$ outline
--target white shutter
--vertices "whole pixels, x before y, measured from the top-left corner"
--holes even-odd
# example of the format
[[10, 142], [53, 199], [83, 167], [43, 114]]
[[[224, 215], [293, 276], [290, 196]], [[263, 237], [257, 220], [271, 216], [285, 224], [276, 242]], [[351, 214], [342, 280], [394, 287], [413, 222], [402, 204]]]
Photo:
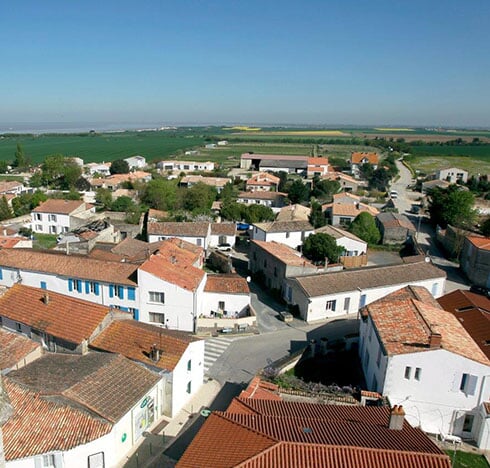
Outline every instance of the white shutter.
[[64, 465], [63, 460], [63, 454], [61, 453], [56, 453], [54, 454], [55, 466], [57, 468], [63, 468]]
[[34, 458], [34, 462], [35, 468], [43, 468], [42, 456], [40, 457], [36, 457]]
[[461, 383], [462, 374], [458, 372], [456, 372], [454, 376], [453, 384], [451, 390], [453, 392], [459, 392]]
[[465, 392], [469, 395], [475, 395], [476, 388], [478, 379], [478, 377], [473, 375], [469, 375], [467, 385], [466, 384], [467, 392]]

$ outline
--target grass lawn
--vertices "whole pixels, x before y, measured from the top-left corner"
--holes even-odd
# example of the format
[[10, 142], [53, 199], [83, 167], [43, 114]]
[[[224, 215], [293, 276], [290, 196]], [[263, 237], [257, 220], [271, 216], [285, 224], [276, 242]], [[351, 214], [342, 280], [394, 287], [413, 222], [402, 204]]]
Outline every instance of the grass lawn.
[[34, 236], [33, 244], [33, 248], [37, 250], [41, 250], [50, 249], [56, 246], [57, 242], [56, 240], [57, 236], [55, 235], [46, 234], [42, 234], [36, 233]]
[[482, 455], [459, 451], [455, 453], [451, 450], [447, 450], [446, 453], [448, 454], [452, 461], [454, 460], [453, 468], [490, 468], [486, 460]]
[[457, 167], [468, 171], [470, 175], [475, 174], [486, 174], [490, 173], [490, 158], [455, 156], [418, 156], [410, 158], [409, 163], [413, 169], [427, 174], [434, 172], [438, 169], [449, 167]]

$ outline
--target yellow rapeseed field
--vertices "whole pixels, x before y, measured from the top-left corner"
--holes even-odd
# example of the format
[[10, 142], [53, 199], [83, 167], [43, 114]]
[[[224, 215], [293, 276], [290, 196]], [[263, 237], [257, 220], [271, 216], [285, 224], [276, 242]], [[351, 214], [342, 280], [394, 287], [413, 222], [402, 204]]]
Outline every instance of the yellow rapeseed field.
[[312, 131], [304, 130], [296, 130], [292, 131], [278, 131], [266, 132], [268, 131], [261, 132], [261, 135], [278, 136], [347, 136], [347, 134], [341, 131], [337, 130], [310, 130]]
[[227, 130], [244, 131], [252, 131], [254, 132], [259, 131], [262, 129], [258, 127], [239, 126], [235, 126], [233, 127], [227, 127], [223, 128], [223, 130]]
[[410, 132], [414, 131], [414, 129], [408, 128], [374, 128], [374, 130], [381, 131], [390, 132], [388, 131], [401, 132]]

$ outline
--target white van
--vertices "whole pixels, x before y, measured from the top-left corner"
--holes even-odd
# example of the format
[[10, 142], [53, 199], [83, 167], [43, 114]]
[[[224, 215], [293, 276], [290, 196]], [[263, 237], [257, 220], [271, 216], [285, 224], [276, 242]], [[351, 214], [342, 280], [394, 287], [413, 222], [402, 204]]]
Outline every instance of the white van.
[[398, 197], [398, 192], [396, 190], [392, 190], [389, 192], [390, 198], [395, 199]]

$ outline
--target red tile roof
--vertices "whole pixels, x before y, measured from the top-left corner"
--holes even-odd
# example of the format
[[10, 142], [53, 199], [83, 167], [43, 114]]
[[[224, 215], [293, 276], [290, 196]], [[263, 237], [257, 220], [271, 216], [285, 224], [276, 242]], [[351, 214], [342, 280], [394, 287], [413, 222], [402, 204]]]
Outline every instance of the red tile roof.
[[299, 155], [281, 155], [273, 154], [275, 155], [267, 154], [245, 153], [241, 154], [241, 159], [251, 159], [274, 160], [283, 161], [281, 160], [290, 161], [308, 161], [309, 156]]
[[19, 242], [28, 240], [27, 238], [23, 237], [18, 237], [0, 236], [0, 248], [5, 249], [7, 249], [14, 248]]
[[[275, 384], [265, 381], [261, 380], [260, 377], [254, 377], [250, 382], [247, 388], [241, 392], [240, 399], [248, 399], [250, 398], [266, 400], [270, 399], [273, 400], [281, 400], [279, 393], [279, 387]], [[229, 406], [228, 411], [233, 412]]]
[[185, 262], [179, 264], [178, 258], [168, 259], [158, 253], [151, 256], [146, 262], [141, 265], [139, 269], [155, 276], [171, 284], [174, 284], [186, 290], [195, 291], [201, 283], [206, 274], [201, 270]]
[[[89, 339], [109, 313], [108, 307], [81, 300], [76, 298], [15, 283], [0, 299], [0, 315], [29, 326], [35, 329], [43, 331], [52, 336], [61, 338], [71, 343], [81, 344], [85, 339]], [[48, 294], [49, 300], [47, 305], [43, 299]]]
[[409, 286], [392, 293], [366, 306], [361, 313], [369, 315], [375, 326], [381, 342], [387, 354], [392, 355], [430, 351], [429, 340], [432, 333], [437, 333], [441, 335], [441, 348], [464, 357], [481, 363], [485, 365], [490, 365], [489, 360], [470, 336], [455, 316], [442, 309], [425, 288], [418, 286]]
[[456, 290], [438, 299], [438, 302], [443, 309], [453, 314], [458, 320], [484, 353], [490, 360], [490, 300], [488, 297], [470, 292], [465, 290]]
[[30, 390], [4, 377], [5, 387], [15, 413], [2, 427], [5, 456], [7, 461], [31, 457], [37, 455], [52, 452], [69, 450], [80, 445], [84, 445], [109, 433], [112, 429], [112, 424], [99, 418], [88, 412], [75, 408], [64, 402], [51, 400], [40, 397], [39, 393]]
[[[177, 364], [190, 343], [199, 340], [188, 333], [167, 329], [160, 327], [131, 320], [117, 320], [113, 322], [104, 330], [91, 342], [90, 347], [114, 353], [119, 353], [130, 359], [138, 361], [146, 364], [170, 371], [174, 369]], [[155, 343], [160, 353], [160, 359], [156, 362], [150, 358], [150, 350]]]
[[[401, 430], [391, 430], [388, 425], [390, 410], [386, 407], [363, 407], [290, 402], [238, 397], [226, 412], [215, 412], [211, 414], [177, 465], [181, 467], [202, 466], [225, 467], [235, 466], [258, 467], [298, 467], [323, 466], [338, 468], [349, 466], [391, 468], [395, 466], [406, 468], [416, 466], [450, 468], [449, 458], [419, 429], [414, 428], [405, 422]], [[226, 434], [227, 437], [216, 438], [216, 434]], [[249, 411], [239, 411], [240, 406]]]
[[186, 237], [205, 237], [208, 235], [210, 223], [206, 222], [149, 222], [147, 228], [148, 234], [175, 237], [183, 236]]
[[370, 164], [378, 164], [379, 162], [379, 155], [376, 153], [370, 152], [372, 153], [362, 152], [353, 152], [351, 156], [351, 162], [354, 164], [359, 164], [365, 159], [367, 159]]
[[128, 263], [100, 260], [84, 256], [68, 255], [60, 253], [35, 251], [31, 249], [22, 249], [10, 249], [0, 250], [0, 267], [7, 267], [21, 270], [42, 272], [59, 275], [68, 278], [78, 278], [104, 282], [129, 285], [133, 286], [136, 285], [135, 278], [138, 265]]
[[211, 226], [211, 235], [218, 235], [235, 236], [236, 234], [236, 227], [235, 223], [212, 223]]
[[44, 213], [63, 214], [68, 215], [74, 211], [82, 206], [85, 206], [85, 202], [78, 200], [49, 199], [31, 211], [35, 212]]
[[267, 186], [274, 185], [278, 185], [280, 181], [280, 178], [268, 173], [261, 172], [259, 173], [254, 175], [249, 179], [246, 181], [246, 185], [254, 185], [252, 186], [259, 185]]
[[476, 247], [483, 250], [490, 250], [490, 238], [486, 237], [474, 236], [467, 236], [466, 238]]
[[24, 336], [7, 330], [3, 328], [0, 328], [0, 370], [5, 370], [13, 367], [29, 354], [42, 346], [38, 343], [29, 339]]
[[311, 225], [309, 221], [295, 220], [293, 221], [280, 221], [266, 222], [254, 223], [254, 227], [255, 226], [265, 232], [271, 233], [284, 232], [305, 232], [314, 230], [313, 226]]
[[329, 162], [328, 158], [320, 157], [309, 157], [307, 161], [309, 166], [324, 166], [329, 164]]
[[316, 267], [307, 259], [301, 256], [301, 254], [296, 250], [284, 244], [273, 241], [268, 242], [264, 241], [254, 240], [250, 242], [264, 251], [286, 265], [304, 267], [312, 269], [316, 269]]
[[246, 279], [236, 274], [217, 274], [215, 275], [209, 275], [208, 274], [204, 291], [209, 292], [229, 294], [250, 294], [250, 289]]

